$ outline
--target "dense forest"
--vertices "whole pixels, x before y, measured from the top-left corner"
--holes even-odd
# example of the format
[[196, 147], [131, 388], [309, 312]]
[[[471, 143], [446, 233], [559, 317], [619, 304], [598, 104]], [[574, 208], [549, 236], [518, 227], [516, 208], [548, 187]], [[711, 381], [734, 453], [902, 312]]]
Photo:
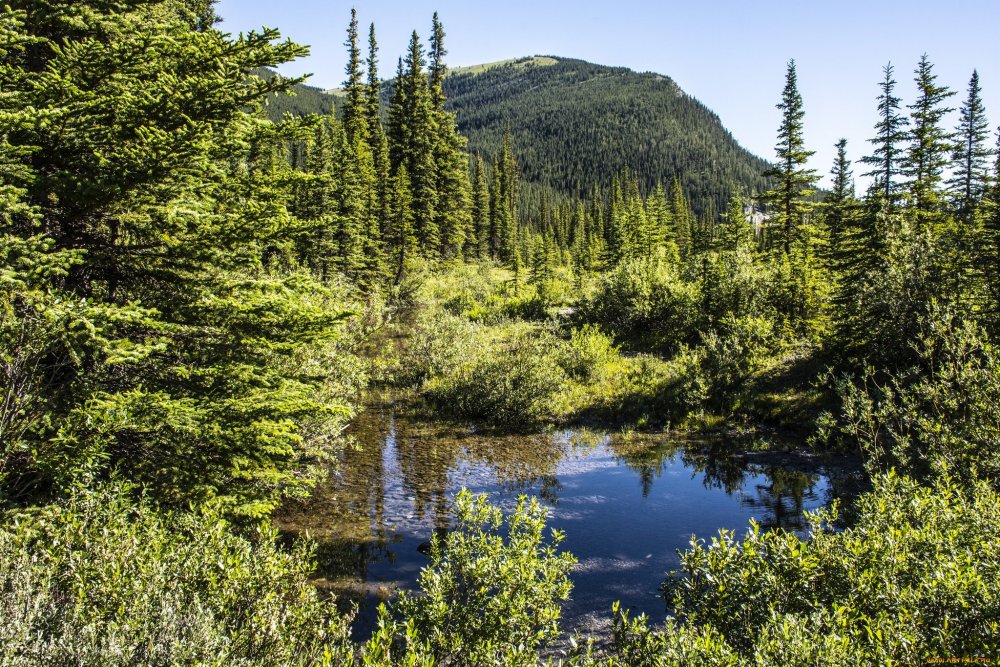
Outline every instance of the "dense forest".
[[[1000, 658], [1000, 360], [993, 342], [1000, 331], [1000, 163], [975, 71], [961, 96], [938, 80], [927, 55], [915, 65], [916, 99], [901, 101], [892, 64], [882, 70], [869, 147], [839, 145], [831, 191], [818, 195], [794, 60], [787, 65], [774, 163], [762, 165], [739, 148], [713, 115], [664, 78], [555, 59], [448, 75], [446, 33], [435, 13], [426, 45], [417, 32], [384, 83], [374, 25], [362, 31], [353, 12], [347, 22], [345, 83], [334, 115], [317, 91], [303, 115], [286, 96], [300, 81], [264, 73], [308, 51], [269, 29], [231, 37], [219, 30], [212, 0], [13, 0], [0, 9], [0, 485], [0, 663], [88, 664], [643, 665], [924, 665], [930, 660]], [[573, 638], [556, 654], [561, 604], [571, 596], [573, 562], [540, 499], [524, 497], [510, 514], [465, 491], [455, 498], [450, 529], [432, 537], [419, 588], [383, 603], [371, 638], [351, 639], [350, 618], [313, 579], [315, 545], [277, 534], [274, 510], [309, 493], [351, 446], [344, 433], [367, 389], [378, 385], [418, 396], [437, 413], [503, 431], [562, 425], [758, 436], [793, 431], [811, 451], [849, 450], [864, 458], [871, 482], [846, 525], [833, 508], [810, 514], [806, 533], [756, 527], [692, 543], [663, 585], [664, 619], [634, 618], [617, 605], [606, 641]], [[650, 153], [632, 156], [616, 141], [623, 133]], [[854, 191], [855, 163], [872, 182], [864, 194]], [[957, 128], [944, 124], [952, 103], [959, 108]], [[572, 81], [574, 95], [542, 83]], [[290, 111], [275, 123], [264, 107]]]
[[[549, 57], [535, 57], [452, 70], [444, 79], [445, 109], [454, 112], [460, 133], [468, 138], [470, 154], [482, 156], [490, 164], [502, 151], [505, 133], [521, 165], [521, 175], [529, 209], [536, 210], [543, 195], [554, 202], [589, 195], [594, 187], [610, 188], [612, 177], [627, 169], [635, 175], [644, 193], [679, 180], [697, 214], [723, 210], [731, 192], [757, 193], [763, 190], [767, 164], [740, 147], [712, 112], [683, 92], [666, 76], [592, 64], [579, 60]], [[298, 84], [294, 97], [280, 96], [269, 100], [268, 116], [279, 121], [283, 114], [323, 113], [320, 103], [331, 106], [342, 102], [343, 97]], [[392, 96], [393, 81], [384, 83], [381, 95], [384, 103]]]

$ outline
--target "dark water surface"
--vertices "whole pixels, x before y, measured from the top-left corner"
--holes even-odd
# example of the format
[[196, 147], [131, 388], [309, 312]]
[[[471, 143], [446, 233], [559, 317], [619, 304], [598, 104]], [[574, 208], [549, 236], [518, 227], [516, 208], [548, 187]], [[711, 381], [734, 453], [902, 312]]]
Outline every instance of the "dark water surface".
[[749, 454], [724, 443], [681, 441], [665, 436], [564, 431], [516, 436], [482, 433], [471, 427], [421, 419], [402, 402], [370, 405], [351, 428], [355, 446], [344, 454], [339, 470], [306, 501], [284, 508], [277, 523], [291, 533], [307, 532], [319, 542], [320, 581], [344, 599], [354, 599], [362, 604], [355, 631], [361, 637], [371, 630], [376, 602], [401, 587], [412, 588], [427, 558], [417, 547], [429, 540], [435, 529], [448, 526], [451, 499], [463, 487], [477, 493], [489, 493], [492, 501], [510, 511], [519, 494], [537, 494], [551, 510], [550, 526], [566, 532], [562, 545], [580, 560], [573, 572], [573, 599], [564, 610], [566, 628], [596, 632], [607, 626], [613, 601], [659, 620], [666, 609], [657, 589], [669, 571], [679, 566], [676, 550], [688, 547], [692, 534], [707, 540], [723, 528], [743, 533], [752, 517], [764, 526], [803, 530], [803, 511], [828, 505], [834, 498], [850, 499], [857, 491], [861, 472], [853, 463], [792, 454]]

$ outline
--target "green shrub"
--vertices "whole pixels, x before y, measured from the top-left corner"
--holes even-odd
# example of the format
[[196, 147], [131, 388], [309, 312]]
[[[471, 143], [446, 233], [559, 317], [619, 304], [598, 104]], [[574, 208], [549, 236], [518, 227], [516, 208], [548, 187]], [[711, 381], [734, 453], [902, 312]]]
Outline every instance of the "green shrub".
[[485, 340], [489, 333], [486, 327], [472, 322], [462, 317], [445, 313], [432, 311], [422, 313], [414, 323], [405, 349], [400, 357], [395, 379], [404, 385], [417, 386], [431, 378], [448, 374], [475, 354], [480, 342]]
[[673, 351], [686, 342], [694, 342], [697, 333], [703, 326], [700, 291], [696, 284], [683, 281], [665, 262], [648, 259], [638, 259], [621, 263], [603, 278], [595, 295], [581, 305], [581, 317], [586, 321], [602, 325], [618, 337], [654, 349]]
[[481, 419], [501, 427], [517, 427], [537, 422], [552, 414], [554, 397], [565, 380], [565, 374], [556, 361], [553, 351], [558, 342], [553, 336], [533, 330], [522, 331], [515, 329], [492, 341], [480, 340], [481, 345], [469, 349], [470, 358], [446, 374], [432, 378], [424, 387], [425, 393], [441, 408], [459, 416]]
[[730, 404], [733, 393], [742, 390], [754, 372], [762, 366], [775, 344], [774, 324], [763, 316], [725, 317], [718, 331], [712, 330], [703, 337], [704, 360], [703, 367], [717, 404], [721, 407]]
[[1000, 540], [1000, 497], [983, 482], [966, 491], [944, 478], [927, 489], [910, 479], [889, 475], [876, 479], [874, 491], [858, 499], [858, 525], [839, 533], [828, 530], [833, 513], [810, 514], [811, 534], [807, 541], [788, 531], [761, 531], [756, 524], [741, 542], [725, 530], [708, 545], [692, 539], [692, 548], [682, 555], [681, 571], [665, 584], [666, 596], [680, 623], [719, 633], [733, 650], [754, 664], [795, 665], [838, 664], [867, 665], [923, 665], [929, 657], [996, 656], [1000, 650]]
[[870, 368], [856, 381], [845, 381], [841, 387], [843, 410], [838, 420], [828, 415], [824, 418], [825, 436], [840, 434], [857, 441], [875, 465], [885, 468], [893, 466], [919, 476], [944, 473], [968, 482], [982, 476], [1000, 485], [1000, 384], [1000, 357], [981, 329], [973, 323], [959, 321], [949, 309], [932, 308], [931, 314], [922, 320], [922, 330], [914, 347], [919, 365], [880, 380]]
[[514, 513], [505, 519], [500, 510], [490, 505], [484, 495], [475, 497], [464, 489], [455, 499], [455, 526], [443, 538], [435, 537], [430, 551], [431, 564], [420, 573], [420, 595], [402, 593], [391, 611], [384, 606], [380, 611], [380, 628], [365, 648], [369, 664], [502, 665], [537, 665], [539, 648], [559, 636], [560, 603], [568, 599], [572, 585], [568, 575], [575, 560], [570, 554], [556, 551], [564, 535], [552, 530], [550, 542], [544, 539], [546, 511], [535, 498], [521, 497]]
[[604, 366], [618, 358], [618, 349], [614, 344], [611, 338], [594, 325], [586, 324], [582, 328], [574, 329], [571, 333], [570, 339], [559, 348], [559, 365], [572, 378], [582, 380], [588, 380], [597, 375]]
[[195, 514], [163, 514], [148, 505], [130, 502], [127, 491], [109, 486], [10, 520], [0, 530], [0, 665], [74, 664], [95, 665], [248, 664], [344, 664], [352, 659], [346, 619], [338, 616], [333, 605], [320, 600], [308, 577], [312, 569], [310, 550], [300, 543], [288, 554], [277, 547], [275, 531], [261, 528], [251, 539], [236, 536], [216, 512], [208, 509]]

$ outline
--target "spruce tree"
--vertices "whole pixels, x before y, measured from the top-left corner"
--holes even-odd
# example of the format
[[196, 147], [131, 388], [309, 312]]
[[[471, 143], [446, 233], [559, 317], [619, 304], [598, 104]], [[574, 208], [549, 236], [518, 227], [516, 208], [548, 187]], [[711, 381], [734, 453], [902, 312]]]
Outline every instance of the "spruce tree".
[[873, 168], [864, 175], [873, 178], [873, 187], [880, 191], [882, 200], [893, 211], [896, 207], [900, 185], [897, 181], [903, 155], [903, 149], [901, 145], [907, 138], [906, 128], [909, 121], [900, 111], [900, 99], [893, 93], [896, 85], [893, 66], [890, 62], [883, 69], [883, 79], [880, 85], [881, 92], [878, 98], [879, 122], [875, 125], [876, 137], [869, 140], [875, 147], [872, 155], [863, 157], [861, 161]]
[[918, 90], [918, 98], [909, 108], [911, 112], [909, 143], [902, 170], [909, 179], [908, 186], [912, 199], [911, 203], [918, 229], [924, 227], [925, 223], [935, 218], [942, 208], [942, 198], [941, 185], [944, 171], [948, 166], [954, 147], [953, 135], [942, 127], [943, 117], [954, 109], [943, 106], [944, 101], [955, 94], [946, 87], [937, 85], [933, 67], [925, 53], [921, 58], [915, 72], [915, 80]]
[[430, 104], [433, 110], [433, 121], [437, 132], [433, 150], [436, 173], [437, 204], [435, 225], [440, 231], [442, 245], [441, 250], [443, 256], [458, 256], [471, 230], [469, 159], [465, 149], [466, 141], [458, 132], [454, 114], [444, 109], [445, 97], [443, 87], [447, 69], [444, 59], [447, 54], [444, 41], [445, 32], [436, 12], [433, 17], [428, 69]]
[[476, 154], [474, 162], [472, 193], [472, 229], [466, 245], [466, 254], [468, 258], [483, 259], [489, 255], [490, 237], [490, 196], [485, 163], [480, 155]]
[[824, 218], [828, 233], [828, 264], [834, 268], [838, 267], [848, 252], [848, 238], [853, 230], [855, 210], [856, 206], [854, 181], [850, 161], [847, 157], [847, 140], [842, 138], [836, 144], [837, 153], [834, 165], [831, 171], [833, 182], [830, 192], [824, 203]]
[[366, 121], [368, 133], [368, 142], [375, 174], [375, 203], [373, 213], [378, 228], [383, 239], [387, 236], [389, 213], [388, 192], [390, 185], [390, 175], [391, 169], [387, 137], [382, 123], [380, 94], [381, 84], [378, 75], [378, 49], [374, 22], [369, 28], [369, 52], [366, 63], [367, 73], [367, 83], [365, 91], [365, 99]]
[[435, 162], [435, 148], [438, 142], [437, 126], [424, 67], [425, 63], [424, 52], [417, 33], [413, 30], [407, 54], [404, 59], [405, 72], [403, 80], [404, 104], [401, 121], [406, 127], [405, 131], [397, 133], [406, 137], [406, 143], [400, 147], [401, 160], [406, 164], [411, 184], [414, 219], [422, 253], [428, 257], [438, 257], [441, 241], [438, 214], [437, 166]]
[[349, 144], [354, 144], [357, 140], [367, 141], [368, 137], [366, 101], [366, 91], [361, 68], [361, 58], [359, 42], [357, 15], [356, 9], [352, 8], [350, 23], [347, 32], [347, 38], [345, 45], [348, 49], [348, 60], [345, 70], [347, 77], [344, 83], [345, 99], [343, 110], [343, 122]]
[[798, 91], [795, 61], [791, 60], [788, 64], [782, 102], [776, 106], [783, 112], [776, 149], [778, 163], [764, 175], [774, 179], [774, 187], [761, 198], [771, 206], [771, 218], [769, 225], [775, 249], [790, 256], [794, 244], [801, 240], [801, 229], [811, 205], [805, 199], [813, 194], [815, 171], [807, 168], [807, 160], [814, 152], [805, 150], [803, 136], [803, 121], [804, 115], [802, 99]]
[[674, 224], [676, 242], [682, 257], [687, 256], [691, 248], [692, 242], [692, 229], [694, 217], [687, 199], [683, 191], [679, 178], [675, 176], [672, 181], [670, 195], [670, 217]]
[[960, 112], [960, 123], [955, 132], [957, 139], [953, 156], [955, 167], [953, 176], [948, 182], [959, 218], [968, 225], [976, 208], [985, 191], [989, 175], [989, 159], [993, 153], [989, 143], [989, 127], [982, 99], [978, 72], [974, 70], [968, 86], [968, 94]]
[[997, 141], [992, 182], [988, 187], [979, 210], [982, 221], [982, 232], [977, 251], [978, 263], [984, 274], [987, 296], [987, 319], [992, 335], [1000, 335], [1000, 127], [997, 131]]
[[745, 199], [735, 193], [730, 199], [725, 214], [719, 227], [714, 246], [723, 251], [735, 252], [753, 249], [754, 235], [753, 229], [745, 213]]
[[303, 274], [271, 274], [268, 253], [286, 241], [291, 196], [266, 180], [293, 177], [282, 164], [281, 145], [291, 137], [254, 114], [264, 97], [289, 90], [298, 81], [250, 76], [255, 67], [277, 66], [306, 52], [269, 29], [233, 38], [214, 28], [209, 4], [190, 12], [190, 2], [17, 2], [18, 11], [0, 8], [4, 93], [0, 98], [0, 244], [4, 249], [0, 271], [0, 356], [14, 368], [33, 363], [46, 370], [30, 383], [30, 402], [19, 402], [15, 421], [0, 420], [0, 492], [9, 502], [56, 493], [115, 476], [138, 483], [144, 493], [173, 506], [205, 501], [239, 516], [265, 517], [280, 498], [303, 492], [309, 480], [297, 463], [331, 457], [337, 439], [316, 438], [344, 426], [331, 416], [346, 413], [325, 381], [291, 360], [307, 358], [336, 338], [339, 307], [330, 290]]
[[403, 280], [408, 262], [415, 258], [418, 250], [418, 241], [415, 230], [409, 177], [407, 173], [405, 164], [401, 164], [394, 175], [389, 191], [389, 234], [390, 246], [395, 266], [394, 279], [394, 284], [400, 284]]

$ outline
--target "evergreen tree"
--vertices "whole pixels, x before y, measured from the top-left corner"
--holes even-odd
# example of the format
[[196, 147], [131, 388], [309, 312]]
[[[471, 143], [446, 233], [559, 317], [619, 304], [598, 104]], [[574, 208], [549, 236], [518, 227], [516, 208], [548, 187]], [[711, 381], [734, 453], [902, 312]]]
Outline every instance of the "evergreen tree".
[[429, 55], [429, 85], [431, 93], [431, 103], [434, 109], [439, 112], [444, 110], [445, 95], [443, 88], [447, 70], [444, 60], [447, 53], [444, 43], [445, 33], [437, 12], [433, 13]]
[[883, 69], [883, 79], [880, 84], [881, 92], [878, 98], [879, 122], [875, 125], [876, 137], [868, 141], [875, 146], [873, 154], [862, 158], [862, 162], [873, 168], [864, 175], [873, 178], [873, 187], [880, 191], [882, 200], [891, 210], [895, 210], [900, 184], [895, 181], [900, 170], [903, 149], [901, 145], [907, 138], [908, 119], [900, 113], [900, 98], [894, 95], [896, 82], [893, 77], [894, 69], [890, 62]]
[[389, 209], [390, 213], [389, 228], [390, 247], [394, 255], [395, 273], [394, 284], [398, 284], [403, 280], [408, 262], [416, 257], [418, 249], [418, 241], [415, 228], [410, 189], [410, 181], [405, 164], [401, 164], [397, 170], [389, 190]]
[[956, 166], [953, 177], [948, 181], [956, 206], [959, 217], [964, 223], [969, 224], [973, 213], [986, 189], [989, 173], [989, 159], [993, 152], [988, 144], [989, 128], [982, 99], [978, 72], [974, 70], [968, 86], [968, 96], [961, 109], [960, 123], [955, 134], [957, 138], [953, 159]]
[[491, 202], [490, 229], [492, 256], [513, 267], [519, 259], [517, 248], [518, 240], [519, 169], [514, 155], [509, 132], [503, 138], [500, 151], [493, 168], [493, 182], [490, 196]]
[[487, 173], [485, 164], [481, 156], [477, 154], [474, 161], [474, 176], [472, 190], [472, 230], [466, 245], [466, 257], [482, 259], [488, 256], [490, 243], [490, 198]]
[[910, 179], [908, 185], [912, 200], [912, 206], [919, 230], [942, 209], [941, 182], [954, 149], [953, 135], [942, 127], [942, 118], [953, 110], [942, 105], [954, 92], [935, 83], [937, 78], [928, 57], [924, 53], [915, 71], [915, 80], [918, 90], [918, 98], [909, 108], [911, 112], [910, 142], [903, 165], [903, 172]]
[[265, 516], [280, 498], [303, 491], [308, 479], [296, 463], [331, 456], [337, 441], [312, 435], [340, 430], [333, 416], [344, 412], [324, 381], [289, 360], [306, 358], [335, 338], [340, 311], [330, 291], [305, 275], [272, 275], [261, 269], [289, 226], [288, 195], [264, 180], [290, 177], [280, 163], [285, 135], [249, 113], [266, 96], [289, 90], [296, 81], [248, 76], [254, 68], [279, 65], [306, 52], [269, 29], [231, 39], [213, 27], [211, 11], [192, 12], [186, 2], [17, 2], [18, 10], [0, 9], [4, 46], [0, 59], [5, 92], [0, 98], [1, 219], [0, 354], [9, 368], [43, 368], [45, 373], [7, 385], [30, 393], [10, 396], [16, 409], [0, 413], [0, 494], [10, 501], [60, 492], [118, 474], [166, 503], [212, 500], [218, 506], [244, 516]]
[[436, 175], [435, 185], [437, 198], [435, 226], [440, 232], [442, 246], [441, 251], [443, 256], [459, 256], [470, 231], [471, 222], [470, 207], [469, 159], [465, 149], [466, 141], [457, 131], [455, 116], [444, 108], [445, 98], [443, 86], [447, 70], [444, 60], [447, 53], [444, 43], [445, 32], [436, 12], [433, 19], [429, 59], [429, 87], [434, 126], [437, 132], [433, 147], [433, 156]]
[[734, 194], [730, 199], [725, 215], [719, 227], [714, 246], [723, 251], [735, 252], [752, 249], [754, 242], [754, 232], [745, 212], [745, 202], [742, 196]]
[[805, 150], [803, 138], [803, 121], [804, 115], [802, 99], [797, 89], [797, 76], [794, 59], [788, 65], [782, 102], [776, 106], [783, 111], [782, 123], [779, 129], [776, 150], [779, 162], [765, 174], [775, 180], [775, 186], [761, 198], [771, 206], [771, 218], [769, 225], [775, 250], [791, 256], [792, 245], [801, 239], [801, 229], [810, 205], [805, 199], [812, 195], [815, 172], [805, 166], [813, 152]]
[[348, 60], [345, 70], [347, 77], [344, 83], [345, 99], [343, 110], [343, 122], [349, 144], [353, 144], [357, 141], [368, 141], [368, 114], [366, 108], [366, 91], [361, 68], [361, 58], [359, 42], [357, 15], [356, 9], [352, 8], [345, 46], [348, 48]]
[[691, 248], [692, 240], [692, 229], [694, 216], [688, 201], [683, 192], [679, 178], [675, 177], [672, 182], [670, 196], [670, 218], [673, 222], [675, 231], [674, 235], [681, 255], [686, 257]]
[[979, 210], [983, 227], [977, 254], [978, 262], [984, 273], [987, 296], [987, 320], [992, 334], [1000, 336], [1000, 128], [998, 128], [992, 183], [988, 187]]
[[439, 254], [441, 242], [438, 214], [437, 170], [435, 160], [435, 149], [438, 137], [437, 127], [424, 67], [425, 63], [423, 47], [420, 43], [418, 34], [415, 30], [411, 36], [408, 52], [404, 60], [405, 71], [403, 82], [405, 104], [402, 111], [401, 121], [405, 126], [405, 131], [395, 133], [405, 136], [407, 142], [399, 148], [402, 162], [406, 164], [411, 184], [414, 219], [422, 253], [426, 256], [435, 257]]
[[852, 234], [856, 204], [854, 183], [850, 160], [847, 159], [847, 139], [841, 139], [836, 144], [837, 154], [831, 173], [833, 180], [832, 188], [824, 203], [825, 213], [824, 217], [828, 233], [828, 264], [835, 269], [845, 260], [845, 254], [849, 252], [848, 237]]

